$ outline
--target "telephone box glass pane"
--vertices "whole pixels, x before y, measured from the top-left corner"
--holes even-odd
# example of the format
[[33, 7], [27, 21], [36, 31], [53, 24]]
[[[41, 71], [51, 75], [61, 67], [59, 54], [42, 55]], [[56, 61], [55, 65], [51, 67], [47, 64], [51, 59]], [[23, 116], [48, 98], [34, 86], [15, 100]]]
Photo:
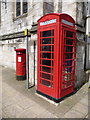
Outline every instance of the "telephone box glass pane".
[[51, 53], [42, 53], [41, 56], [42, 58], [46, 58], [51, 59]]
[[72, 59], [72, 53], [70, 54], [71, 53], [66, 53], [65, 55], [65, 59]]
[[44, 51], [51, 51], [51, 46], [41, 46], [41, 50]]
[[51, 30], [47, 30], [49, 31], [43, 31], [42, 33], [42, 37], [47, 37], [51, 36]]
[[42, 66], [41, 69], [41, 71], [50, 73], [51, 72], [51, 68]]
[[48, 74], [42, 73], [41, 76], [43, 78], [51, 80], [50, 79], [50, 75]]
[[72, 60], [66, 60], [65, 63], [66, 66], [71, 66], [72, 64]]
[[42, 31], [41, 36], [41, 37], [45, 37], [54, 36], [54, 30], [49, 30], [47, 31]]
[[69, 31], [66, 31], [66, 37], [70, 37], [73, 38], [73, 32]]
[[66, 52], [73, 52], [73, 46], [66, 46]]
[[51, 60], [41, 60], [41, 64], [44, 65], [51, 66]]
[[45, 39], [41, 39], [41, 44], [54, 44], [54, 39], [52, 38], [43, 38]]
[[41, 58], [53, 59], [54, 56], [53, 53], [41, 53]]
[[66, 86], [68, 87], [72, 85], [72, 81], [67, 81]]
[[46, 86], [50, 87], [50, 82], [45, 80], [41, 80], [41, 83]]
[[66, 74], [68, 75], [64, 75], [63, 78], [64, 82], [65, 81], [73, 79], [71, 78], [71, 74]]
[[66, 39], [66, 44], [69, 45], [73, 45], [73, 40], [71, 39]]

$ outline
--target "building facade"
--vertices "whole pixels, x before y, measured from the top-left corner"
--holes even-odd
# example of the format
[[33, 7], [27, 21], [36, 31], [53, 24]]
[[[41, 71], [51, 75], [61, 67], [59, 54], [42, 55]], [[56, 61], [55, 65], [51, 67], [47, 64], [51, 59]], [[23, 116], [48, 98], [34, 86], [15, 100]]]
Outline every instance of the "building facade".
[[87, 13], [86, 20], [86, 41], [87, 45], [86, 46], [86, 69], [90, 69], [90, 1], [88, 0], [88, 2], [86, 4], [87, 8], [86, 6], [86, 15]]
[[8, 1], [3, 0], [2, 2], [1, 0], [1, 9], [0, 28], [1, 26], [0, 33], [1, 38], [0, 43], [0, 65], [6, 66], [12, 68], [12, 69], [16, 69], [16, 54], [14, 50], [14, 49], [19, 48], [26, 48], [26, 44], [25, 37], [23, 33], [23, 32], [25, 29], [29, 29], [29, 80], [32, 85], [35, 83], [36, 85], [37, 83], [37, 20], [44, 15], [48, 13], [66, 13], [73, 17], [76, 22], [77, 39], [76, 54], [76, 68], [75, 83], [75, 87], [78, 87], [82, 85], [85, 81], [84, 73], [85, 63], [85, 54], [86, 36], [86, 13], [82, 12], [85, 11], [87, 5], [83, 2], [78, 2], [72, 1], [68, 2], [68, 0], [64, 0], [62, 1], [58, 0], [46, 1], [40, 0], [38, 3], [38, 0], [30, 0], [28, 3], [28, 0], [17, 0], [6, 2]]

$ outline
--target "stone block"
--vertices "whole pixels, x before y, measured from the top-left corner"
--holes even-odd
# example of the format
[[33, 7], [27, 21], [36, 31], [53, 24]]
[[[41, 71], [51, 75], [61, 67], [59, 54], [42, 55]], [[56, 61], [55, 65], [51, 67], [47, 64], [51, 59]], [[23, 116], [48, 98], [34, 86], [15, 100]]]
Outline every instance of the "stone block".
[[53, 114], [48, 111], [44, 111], [46, 112], [42, 112], [39, 116], [38, 114], [37, 118], [57, 118], [57, 116]]
[[16, 118], [36, 118], [37, 114], [36, 116], [36, 113], [33, 113], [31, 109], [28, 109], [21, 112], [21, 113], [16, 116]]
[[81, 113], [72, 109], [66, 113], [62, 118], [84, 118], [85, 116]]
[[18, 115], [19, 114], [23, 111], [23, 109], [17, 105], [16, 104], [14, 105], [15, 104], [11, 105], [3, 109], [3, 111], [6, 115], [7, 114], [8, 117], [11, 118], [16, 118]]
[[32, 111], [32, 112], [37, 114], [38, 115], [46, 112], [46, 109], [37, 104], [36, 104], [30, 108]]
[[80, 103], [87, 106], [89, 105], [90, 107], [89, 103], [90, 103], [88, 99], [89, 98], [85, 96], [84, 98], [80, 100]]
[[[88, 106], [85, 105], [80, 103], [77, 103], [72, 109], [78, 112], [83, 114], [85, 117], [88, 113]], [[86, 100], [86, 102], [87, 102], [87, 101]]]
[[[16, 102], [23, 110], [28, 109], [34, 106], [35, 104], [35, 102], [29, 99], [25, 98], [17, 101]], [[17, 99], [18, 99], [18, 98], [17, 97]]]

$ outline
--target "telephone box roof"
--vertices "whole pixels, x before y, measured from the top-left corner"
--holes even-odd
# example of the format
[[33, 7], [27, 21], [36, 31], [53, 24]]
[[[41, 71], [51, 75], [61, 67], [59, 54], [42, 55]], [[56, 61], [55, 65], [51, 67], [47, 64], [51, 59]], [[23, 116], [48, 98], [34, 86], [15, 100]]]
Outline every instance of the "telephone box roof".
[[73, 20], [73, 23], [75, 23], [75, 20], [69, 15], [65, 13], [48, 13], [50, 14], [46, 14], [39, 19], [38, 22], [42, 19], [47, 16], [53, 15], [62, 17], [64, 16], [68, 17], [67, 16]]

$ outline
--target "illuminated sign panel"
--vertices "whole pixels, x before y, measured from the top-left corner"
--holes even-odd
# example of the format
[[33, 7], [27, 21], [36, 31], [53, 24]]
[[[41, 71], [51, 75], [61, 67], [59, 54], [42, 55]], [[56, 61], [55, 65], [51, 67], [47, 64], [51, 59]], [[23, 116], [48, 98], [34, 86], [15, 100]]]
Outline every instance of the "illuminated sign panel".
[[61, 22], [68, 25], [73, 26], [74, 26], [73, 23], [70, 22], [63, 19], [62, 20]]
[[46, 22], [41, 22], [40, 25], [41, 26], [49, 24], [56, 23], [56, 19], [51, 19], [53, 20], [44, 21]]

